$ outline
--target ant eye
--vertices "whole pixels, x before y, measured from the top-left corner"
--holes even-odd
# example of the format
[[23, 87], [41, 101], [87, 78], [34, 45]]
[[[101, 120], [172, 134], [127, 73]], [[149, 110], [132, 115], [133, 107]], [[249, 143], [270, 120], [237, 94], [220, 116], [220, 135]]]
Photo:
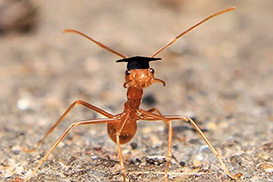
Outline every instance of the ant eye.
[[131, 71], [130, 70], [126, 70], [125, 73], [126, 75], [130, 75]]
[[156, 71], [152, 68], [150, 68], [150, 71], [153, 75], [155, 72]]

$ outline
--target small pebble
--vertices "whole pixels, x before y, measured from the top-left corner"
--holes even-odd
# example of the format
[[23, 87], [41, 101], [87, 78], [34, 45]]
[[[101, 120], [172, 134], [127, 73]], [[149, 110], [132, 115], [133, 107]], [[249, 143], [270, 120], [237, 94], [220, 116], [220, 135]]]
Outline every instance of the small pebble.
[[181, 161], [178, 163], [183, 167], [185, 167], [186, 163], [187, 162]]
[[129, 163], [133, 165], [134, 164], [135, 164], [134, 160], [130, 160]]
[[217, 128], [217, 126], [215, 122], [209, 122], [207, 126], [209, 130], [216, 130]]
[[146, 158], [146, 162], [150, 164], [157, 165], [159, 165], [165, 162], [165, 157], [161, 156], [147, 156]]
[[131, 142], [130, 144], [132, 148], [132, 149], [136, 149], [138, 146], [138, 144], [134, 142]]
[[91, 155], [91, 159], [96, 160], [98, 159], [98, 156], [96, 155]]
[[12, 153], [16, 155], [17, 155], [21, 152], [21, 148], [19, 146], [16, 146], [12, 147]]
[[193, 162], [193, 166], [196, 167], [200, 167], [201, 166], [201, 162], [199, 160], [195, 159]]
[[22, 98], [18, 100], [17, 103], [17, 108], [21, 110], [26, 110], [30, 108], [30, 103], [29, 99]]
[[141, 163], [142, 161], [138, 158], [136, 158], [136, 163]]

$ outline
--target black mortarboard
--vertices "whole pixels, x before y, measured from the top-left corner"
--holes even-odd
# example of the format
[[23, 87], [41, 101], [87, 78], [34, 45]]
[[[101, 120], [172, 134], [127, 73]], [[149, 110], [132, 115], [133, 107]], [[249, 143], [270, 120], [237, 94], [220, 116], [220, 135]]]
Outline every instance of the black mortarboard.
[[134, 56], [136, 57], [131, 57], [118, 60], [115, 62], [127, 62], [127, 68], [128, 70], [135, 69], [144, 69], [149, 68], [149, 61], [152, 61], [161, 60], [161, 58], [154, 58], [148, 57]]

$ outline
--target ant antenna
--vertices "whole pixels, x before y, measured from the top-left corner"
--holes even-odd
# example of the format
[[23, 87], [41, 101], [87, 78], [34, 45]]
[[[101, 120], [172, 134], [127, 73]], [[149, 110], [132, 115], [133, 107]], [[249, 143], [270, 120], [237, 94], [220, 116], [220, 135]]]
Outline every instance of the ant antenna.
[[67, 29], [63, 31], [65, 32], [63, 33], [75, 33], [80, 35], [88, 39], [104, 49], [117, 55], [123, 58], [127, 58], [128, 57], [114, 50], [99, 42], [90, 37], [83, 33], [76, 30], [71, 29]]
[[230, 7], [228, 8], [227, 8], [223, 10], [217, 12], [213, 14], [202, 20], [196, 24], [185, 31], [181, 33], [175, 37], [169, 42], [164, 46], [154, 53], [151, 57], [152, 58], [154, 57], [164, 50], [170, 46], [178, 39], [189, 32], [194, 29], [198, 26], [212, 18], [221, 14], [231, 11], [235, 9], [235, 7]]

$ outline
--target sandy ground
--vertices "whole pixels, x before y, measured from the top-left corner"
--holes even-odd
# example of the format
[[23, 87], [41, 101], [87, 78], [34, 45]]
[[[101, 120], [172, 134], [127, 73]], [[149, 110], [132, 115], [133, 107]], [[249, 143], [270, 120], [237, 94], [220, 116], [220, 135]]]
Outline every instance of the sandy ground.
[[[20, 147], [33, 147], [72, 102], [79, 99], [87, 101], [112, 113], [122, 112], [126, 91], [122, 86], [124, 79], [125, 64], [115, 62], [119, 57], [104, 50], [76, 35], [65, 35], [61, 32], [67, 28], [77, 29], [85, 33], [128, 56], [142, 55], [149, 56], [176, 35], [208, 15], [221, 9], [231, 6], [237, 6], [236, 10], [211, 20], [178, 41], [172, 46], [159, 55], [164, 60], [150, 64], [156, 71], [156, 76], [166, 81], [166, 88], [156, 84], [146, 89], [142, 108], [157, 107], [163, 114], [179, 114], [193, 117], [223, 157], [232, 173], [243, 172], [240, 181], [273, 181], [273, 35], [273, 1], [264, 0], [232, 1], [204, 0], [200, 1], [168, 0], [149, 1], [111, 0], [90, 1], [86, 0], [70, 0], [48, 1], [36, 0], [33, 5], [37, 8], [37, 23], [35, 28], [27, 33], [8, 32], [0, 35], [0, 159], [0, 181], [9, 181], [15, 178], [29, 176], [37, 163], [62, 132], [74, 121], [81, 119], [102, 117], [84, 108], [77, 107], [38, 150], [30, 154], [23, 152]], [[95, 125], [75, 128], [60, 144], [31, 181], [122, 181], [115, 144], [108, 138], [105, 125]], [[174, 138], [173, 145], [173, 157], [169, 172], [169, 181], [230, 181], [223, 171], [219, 163], [201, 138], [188, 123], [174, 122], [176, 134], [185, 138], [184, 143]], [[150, 123], [140, 121], [138, 131], [133, 141], [122, 147], [129, 181], [163, 181], [164, 159], [167, 147], [167, 131], [163, 122]]]

